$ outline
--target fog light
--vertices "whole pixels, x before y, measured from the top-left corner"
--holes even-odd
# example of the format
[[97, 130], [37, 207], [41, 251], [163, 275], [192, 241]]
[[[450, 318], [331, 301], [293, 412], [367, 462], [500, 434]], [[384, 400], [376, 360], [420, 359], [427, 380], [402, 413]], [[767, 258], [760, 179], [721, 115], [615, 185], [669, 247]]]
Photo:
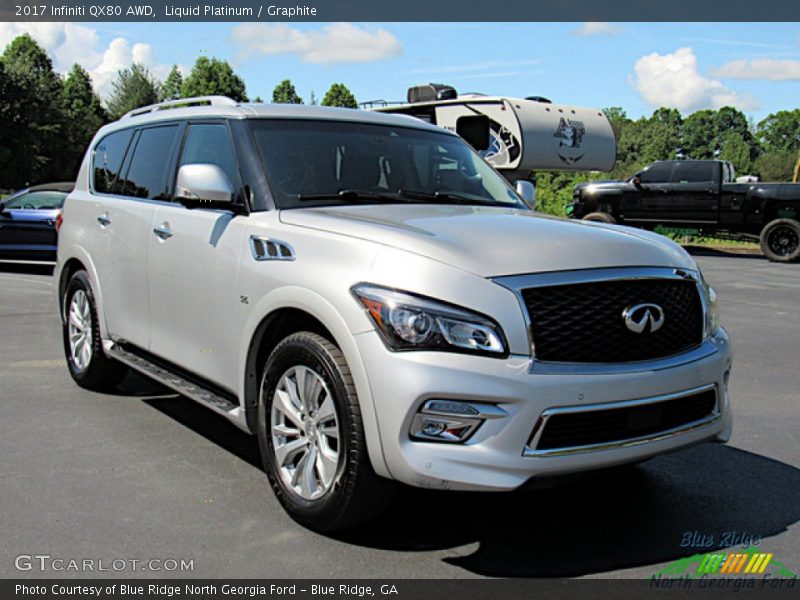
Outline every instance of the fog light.
[[438, 436], [446, 431], [447, 427], [447, 423], [440, 421], [435, 421], [427, 419], [423, 419], [421, 431], [424, 435], [429, 436]]
[[506, 411], [496, 405], [464, 401], [441, 399], [427, 400], [419, 409], [419, 411], [413, 418], [410, 430], [411, 439], [427, 441], [435, 441], [453, 443], [462, 443], [467, 441], [487, 419], [495, 419], [507, 416]]

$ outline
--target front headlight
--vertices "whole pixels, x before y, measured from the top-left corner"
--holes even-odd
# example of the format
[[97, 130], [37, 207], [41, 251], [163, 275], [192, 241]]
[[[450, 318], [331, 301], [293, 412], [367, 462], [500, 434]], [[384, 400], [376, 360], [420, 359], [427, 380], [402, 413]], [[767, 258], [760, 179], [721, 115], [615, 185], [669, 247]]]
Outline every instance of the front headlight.
[[508, 352], [502, 330], [491, 319], [468, 310], [421, 296], [368, 284], [358, 284], [352, 288], [352, 293], [365, 309], [388, 347], [393, 350], [433, 350], [474, 353], [498, 357], [506, 356]]
[[715, 290], [704, 279], [701, 273], [701, 287], [703, 291], [705, 303], [705, 313], [704, 317], [705, 326], [704, 337], [707, 338], [716, 335], [719, 329], [718, 305], [717, 294]]

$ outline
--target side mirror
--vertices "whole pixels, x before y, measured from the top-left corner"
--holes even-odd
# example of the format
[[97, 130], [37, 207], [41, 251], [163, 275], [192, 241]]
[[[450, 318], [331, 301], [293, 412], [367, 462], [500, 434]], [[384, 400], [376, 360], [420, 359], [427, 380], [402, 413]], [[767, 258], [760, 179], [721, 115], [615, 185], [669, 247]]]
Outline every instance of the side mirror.
[[517, 180], [515, 183], [515, 189], [517, 193], [523, 201], [531, 210], [535, 210], [536, 191], [533, 183], [528, 180]]
[[180, 167], [177, 175], [175, 196], [180, 201], [188, 201], [194, 205], [201, 206], [206, 203], [232, 203], [234, 196], [233, 187], [224, 171], [216, 164], [188, 164]]
[[636, 188], [642, 187], [642, 183], [640, 178], [638, 176], [634, 176], [631, 180], [631, 182]]
[[4, 215], [11, 214], [7, 211], [6, 207], [5, 202], [0, 202], [0, 215]]

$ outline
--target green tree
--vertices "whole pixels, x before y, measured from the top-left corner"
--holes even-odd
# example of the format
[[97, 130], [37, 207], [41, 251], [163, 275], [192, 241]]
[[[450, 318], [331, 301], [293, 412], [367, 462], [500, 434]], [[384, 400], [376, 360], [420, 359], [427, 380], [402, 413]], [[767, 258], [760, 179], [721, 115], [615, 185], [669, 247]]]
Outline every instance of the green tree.
[[112, 84], [112, 92], [107, 101], [107, 108], [112, 119], [117, 119], [129, 111], [139, 107], [157, 103], [161, 96], [159, 84], [151, 74], [147, 68], [135, 62], [130, 68], [120, 70]]
[[796, 152], [789, 150], [777, 151], [767, 152], [758, 157], [755, 162], [754, 169], [755, 173], [760, 177], [762, 181], [783, 182], [791, 181], [794, 169], [798, 156]]
[[62, 108], [65, 118], [65, 136], [69, 143], [61, 146], [61, 161], [59, 178], [68, 179], [74, 179], [76, 175], [85, 151], [95, 132], [108, 120], [108, 116], [92, 86], [90, 75], [80, 65], [75, 64], [64, 81], [62, 92]]
[[50, 58], [29, 34], [24, 34], [14, 39], [6, 48], [2, 56], [4, 93], [0, 97], [0, 118], [3, 122], [3, 134], [0, 144], [4, 148], [0, 152], [5, 158], [0, 165], [0, 185], [15, 188], [26, 184], [45, 181], [57, 174], [60, 166], [51, 159], [63, 145], [62, 133], [64, 118], [61, 112], [61, 79], [54, 73]]
[[275, 88], [272, 95], [272, 102], [278, 104], [303, 104], [303, 100], [297, 93], [295, 88], [289, 79], [286, 79], [279, 83]]
[[780, 152], [790, 150], [797, 152], [800, 148], [800, 109], [781, 111], [769, 115], [757, 125], [757, 134], [763, 145], [766, 152]]
[[179, 99], [181, 96], [181, 90], [183, 83], [183, 77], [177, 65], [173, 65], [172, 69], [161, 87], [161, 100], [170, 100]]
[[754, 162], [751, 156], [752, 152], [752, 143], [748, 143], [739, 131], [730, 131], [722, 134], [719, 159], [730, 161], [734, 166], [737, 173], [742, 175], [752, 173]]
[[199, 57], [196, 62], [190, 74], [183, 83], [181, 90], [181, 94], [184, 98], [200, 96], [217, 95], [226, 96], [238, 102], [248, 102], [244, 81], [233, 71], [229, 63], [215, 58]]
[[350, 90], [343, 83], [333, 83], [326, 93], [322, 101], [322, 106], [352, 108], [354, 109], [358, 107], [356, 99]]

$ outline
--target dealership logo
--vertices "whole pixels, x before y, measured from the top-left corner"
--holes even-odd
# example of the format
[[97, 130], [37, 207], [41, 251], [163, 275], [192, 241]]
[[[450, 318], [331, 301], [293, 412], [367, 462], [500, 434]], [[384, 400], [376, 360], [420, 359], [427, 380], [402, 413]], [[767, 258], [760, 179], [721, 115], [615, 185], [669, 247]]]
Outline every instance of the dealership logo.
[[785, 578], [796, 578], [797, 574], [775, 559], [773, 553], [762, 552], [757, 546], [752, 546], [737, 552], [711, 552], [703, 554], [697, 554], [684, 558], [675, 561], [654, 575], [655, 577], [674, 576], [693, 578], [716, 576], [734, 576], [741, 577], [747, 575], [771, 576]]
[[661, 328], [665, 320], [664, 310], [659, 306], [651, 303], [632, 305], [625, 309], [622, 314], [623, 319], [627, 328], [634, 333], [644, 333], [649, 324], [649, 332], [652, 333]]

